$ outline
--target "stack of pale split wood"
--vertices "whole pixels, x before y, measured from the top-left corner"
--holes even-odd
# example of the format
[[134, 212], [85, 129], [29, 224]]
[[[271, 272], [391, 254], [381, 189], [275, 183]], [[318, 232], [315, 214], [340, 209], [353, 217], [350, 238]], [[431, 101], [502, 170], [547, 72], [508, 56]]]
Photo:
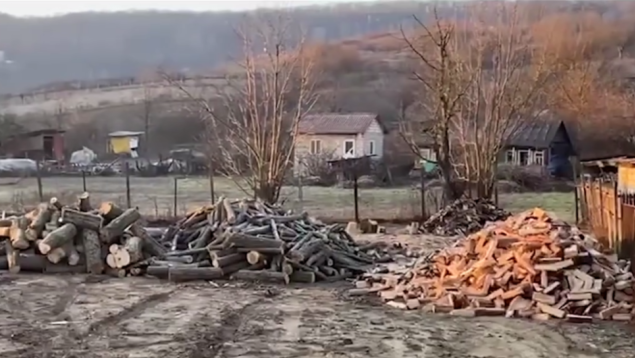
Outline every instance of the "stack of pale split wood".
[[389, 305], [405, 309], [416, 309], [423, 307], [435, 312], [448, 312], [453, 315], [468, 316], [498, 315], [528, 317], [540, 320], [555, 318], [586, 322], [594, 319], [615, 320], [631, 320], [634, 313], [634, 282], [629, 263], [618, 259], [614, 254], [603, 253], [597, 241], [564, 223], [554, 219], [541, 209], [534, 209], [493, 224], [459, 242], [451, 248], [416, 263], [413, 267], [384, 274], [366, 274], [357, 284], [357, 288], [350, 291], [351, 296], [375, 292]]
[[231, 200], [221, 197], [215, 205], [203, 208], [189, 215], [173, 226], [167, 229], [160, 241], [171, 243], [171, 251], [143, 262], [147, 274], [177, 282], [191, 280], [207, 280], [227, 278], [286, 283], [293, 282], [333, 281], [352, 277], [365, 271], [375, 262], [388, 259], [390, 255], [385, 255], [373, 245], [359, 247], [341, 225], [326, 225], [310, 217], [306, 213], [298, 214], [289, 213], [280, 208], [255, 200]]
[[[5, 244], [2, 248], [6, 255], [0, 262], [0, 267], [15, 273], [22, 271], [58, 273], [57, 272], [102, 274], [106, 271], [121, 277], [134, 270], [133, 264], [148, 257], [163, 254], [168, 250], [148, 235], [139, 222], [141, 215], [135, 208], [123, 210], [111, 203], [103, 203], [97, 211], [91, 207], [89, 193], [83, 193], [74, 206], [63, 206], [56, 198], [52, 198], [49, 203], [42, 203], [34, 210], [22, 216], [5, 217], [0, 220], [0, 238], [5, 239]], [[137, 270], [137, 274], [142, 274], [141, 270]]]

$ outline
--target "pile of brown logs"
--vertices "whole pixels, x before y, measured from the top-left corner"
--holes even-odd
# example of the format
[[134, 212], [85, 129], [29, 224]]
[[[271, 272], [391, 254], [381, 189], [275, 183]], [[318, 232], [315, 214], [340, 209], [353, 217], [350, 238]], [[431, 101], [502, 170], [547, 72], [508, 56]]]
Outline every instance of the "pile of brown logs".
[[[107, 272], [124, 277], [133, 264], [151, 256], [161, 255], [168, 250], [147, 234], [145, 230], [139, 223], [141, 216], [137, 209], [124, 210], [111, 203], [103, 203], [97, 210], [91, 206], [89, 193], [83, 193], [73, 206], [64, 206], [54, 197], [47, 203], [42, 203], [34, 210], [22, 216], [7, 217], [0, 219], [0, 238], [6, 239], [2, 249], [6, 255], [4, 260], [0, 260], [0, 268], [8, 269], [12, 273], [23, 271], [61, 273], [59, 272], [100, 274]], [[141, 270], [136, 271], [141, 274]]]
[[256, 200], [232, 200], [221, 198], [215, 205], [198, 210], [166, 230], [161, 241], [170, 245], [170, 251], [146, 261], [148, 275], [170, 279], [172, 281], [205, 280], [228, 278], [280, 283], [299, 282], [332, 281], [351, 277], [365, 271], [374, 262], [387, 259], [371, 245], [365, 248], [358, 246], [341, 225], [326, 225], [304, 214], [294, 214]]
[[152, 229], [141, 226], [141, 215], [136, 208], [124, 210], [109, 202], [102, 203], [96, 210], [91, 206], [89, 193], [83, 193], [73, 206], [64, 206], [55, 198], [23, 216], [14, 216], [0, 220], [0, 237], [5, 239], [6, 261], [0, 260], [0, 266], [14, 273], [22, 271], [38, 272], [109, 273], [118, 277], [148, 275], [168, 279], [175, 282], [228, 278], [285, 283], [298, 282], [332, 281], [351, 277], [365, 271], [372, 263], [389, 258], [373, 245], [359, 247], [341, 225], [326, 225], [310, 217], [306, 213], [294, 215], [279, 208], [254, 200], [231, 201], [222, 197], [216, 204], [195, 211], [157, 236]]

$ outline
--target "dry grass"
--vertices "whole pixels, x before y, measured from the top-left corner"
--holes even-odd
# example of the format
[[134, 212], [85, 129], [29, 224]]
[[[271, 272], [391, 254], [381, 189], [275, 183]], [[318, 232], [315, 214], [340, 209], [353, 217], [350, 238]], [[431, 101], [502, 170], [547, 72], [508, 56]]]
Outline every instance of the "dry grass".
[[[312, 187], [304, 187], [302, 193], [295, 187], [284, 187], [282, 196], [285, 207], [296, 210], [305, 210], [315, 216], [330, 220], [345, 221], [354, 218], [354, 202], [352, 189]], [[359, 207], [360, 217], [388, 220], [408, 220], [420, 215], [421, 209], [420, 193], [416, 189], [406, 188], [393, 189], [359, 189]], [[175, 215], [174, 188], [174, 177], [148, 178], [133, 178], [131, 180], [131, 204], [138, 207], [146, 215], [158, 217], [170, 217]], [[573, 194], [511, 194], [501, 195], [500, 202], [503, 207], [515, 212], [538, 206], [555, 212], [566, 220], [573, 220]], [[177, 180], [176, 215], [182, 215], [186, 212], [211, 202], [208, 178], [193, 177]], [[18, 210], [35, 206], [38, 202], [37, 186], [35, 179], [28, 178], [13, 186], [0, 186], [0, 208], [8, 210]], [[125, 179], [120, 177], [88, 177], [87, 182], [87, 189], [91, 194], [93, 202], [110, 201], [125, 205], [126, 201], [126, 188]], [[66, 202], [72, 202], [83, 190], [81, 178], [57, 178], [43, 178], [43, 188], [45, 200], [55, 195]], [[233, 182], [223, 178], [215, 178], [215, 195], [233, 198], [247, 197]], [[429, 212], [436, 210], [436, 202], [428, 196], [427, 207]], [[7, 182], [12, 179], [2, 179]]]

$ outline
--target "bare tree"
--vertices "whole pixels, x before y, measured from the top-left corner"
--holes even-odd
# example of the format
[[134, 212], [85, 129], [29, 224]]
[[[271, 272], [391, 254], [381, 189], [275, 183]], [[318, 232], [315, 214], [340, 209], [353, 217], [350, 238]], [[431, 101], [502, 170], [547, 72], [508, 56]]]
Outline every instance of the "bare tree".
[[402, 37], [413, 55], [415, 63], [414, 77], [419, 84], [417, 105], [418, 113], [409, 116], [401, 115], [400, 132], [414, 153], [422, 159], [419, 148], [422, 141], [429, 141], [432, 148], [435, 153], [442, 175], [445, 180], [445, 193], [448, 199], [454, 199], [460, 197], [463, 193], [463, 187], [457, 179], [451, 156], [451, 135], [452, 123], [460, 111], [461, 102], [467, 93], [470, 81], [465, 78], [464, 66], [457, 51], [456, 30], [456, 24], [443, 20], [434, 8], [434, 22], [430, 25], [426, 25], [415, 16], [414, 19], [418, 25], [419, 29], [414, 36], [410, 36], [402, 29]]
[[245, 192], [272, 203], [278, 201], [287, 171], [291, 168], [299, 121], [315, 104], [317, 97], [314, 90], [315, 78], [313, 59], [305, 53], [304, 39], [297, 36], [299, 32], [293, 28], [292, 23], [278, 15], [260, 15], [249, 18], [237, 31], [243, 46], [243, 59], [239, 62], [240, 72], [227, 80], [221, 88], [216, 88], [216, 98], [196, 96], [176, 81], [171, 82], [197, 103], [204, 114], [208, 134], [207, 138], [215, 149], [216, 169], [234, 180]]
[[420, 113], [403, 121], [402, 132], [417, 154], [420, 140], [427, 139], [431, 144], [446, 183], [446, 195], [450, 200], [461, 196], [468, 186], [475, 187], [477, 196], [488, 198], [493, 194], [497, 165], [500, 152], [512, 133], [524, 122], [533, 120], [545, 107], [536, 106], [548, 84], [556, 78], [554, 68], [545, 57], [545, 52], [533, 45], [527, 30], [530, 22], [520, 15], [524, 13], [517, 3], [509, 4], [498, 2], [479, 3], [466, 19], [450, 21], [439, 18], [435, 11], [435, 22], [429, 26], [418, 21], [422, 35], [414, 39], [404, 37], [419, 66], [415, 76], [421, 86]]
[[156, 95], [155, 91], [155, 87], [157, 79], [157, 71], [148, 70], [143, 72], [139, 77], [139, 81], [142, 86], [142, 92], [140, 100], [141, 106], [140, 119], [142, 120], [143, 124], [145, 140], [145, 144], [143, 152], [147, 158], [152, 144], [151, 141], [152, 121], [154, 113], [154, 103]]

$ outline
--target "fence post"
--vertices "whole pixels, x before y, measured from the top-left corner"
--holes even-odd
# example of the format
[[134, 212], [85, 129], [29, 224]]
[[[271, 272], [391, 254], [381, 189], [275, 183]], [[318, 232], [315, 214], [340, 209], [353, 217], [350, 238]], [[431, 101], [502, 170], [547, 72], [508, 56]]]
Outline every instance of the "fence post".
[[297, 179], [298, 193], [298, 212], [303, 212], [303, 184], [302, 175], [298, 175]]
[[40, 162], [38, 159], [36, 162], [36, 177], [38, 193], [39, 201], [41, 202], [44, 200], [43, 195], [43, 187], [42, 183], [41, 170]]
[[178, 177], [174, 177], [173, 192], [173, 214], [175, 218], [177, 216], [178, 202]]
[[209, 169], [208, 167], [209, 173], [209, 186], [210, 192], [211, 202], [212, 206], [216, 202], [215, 197], [215, 192], [214, 173], [212, 161], [211, 159], [209, 162]]
[[87, 192], [86, 174], [86, 172], [83, 168], [82, 171], [82, 180], [83, 192]]
[[130, 178], [130, 176], [129, 164], [127, 161], [125, 164], [125, 173], [126, 193], [126, 198], [127, 208], [131, 208], [132, 207], [131, 202]]
[[423, 163], [422, 163], [420, 171], [420, 184], [421, 206], [421, 222], [425, 222], [427, 214], [426, 212], [426, 208], [425, 177], [425, 169]]

